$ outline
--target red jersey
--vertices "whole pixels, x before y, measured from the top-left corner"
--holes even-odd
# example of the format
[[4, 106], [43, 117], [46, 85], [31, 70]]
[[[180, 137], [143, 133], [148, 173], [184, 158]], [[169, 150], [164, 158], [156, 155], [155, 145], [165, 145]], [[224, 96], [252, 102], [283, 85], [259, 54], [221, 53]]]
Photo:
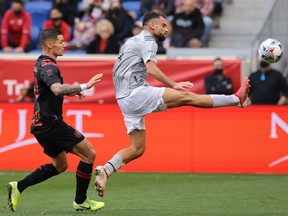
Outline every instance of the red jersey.
[[21, 13], [17, 17], [14, 12], [14, 11], [10, 10], [5, 13], [2, 21], [1, 34], [1, 40], [2, 48], [7, 47], [8, 47], [8, 41], [12, 42], [14, 44], [23, 48], [23, 49], [26, 47], [27, 43], [31, 38], [31, 17], [29, 13], [25, 11], [21, 11]]
[[[59, 29], [61, 32], [63, 36], [63, 38], [65, 42], [69, 42], [70, 40], [70, 26], [63, 20], [61, 20], [60, 28]], [[43, 26], [43, 29], [52, 28], [54, 28], [52, 20], [51, 21], [50, 19], [46, 21]]]

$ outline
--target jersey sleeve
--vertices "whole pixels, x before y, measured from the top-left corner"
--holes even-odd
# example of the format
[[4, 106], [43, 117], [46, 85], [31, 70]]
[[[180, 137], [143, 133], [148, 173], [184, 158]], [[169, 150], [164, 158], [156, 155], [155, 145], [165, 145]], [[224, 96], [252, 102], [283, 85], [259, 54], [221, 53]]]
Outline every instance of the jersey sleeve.
[[150, 60], [155, 62], [157, 63], [156, 55], [158, 47], [157, 43], [153, 40], [146, 41], [145, 39], [145, 42], [141, 44], [140, 48], [141, 56], [144, 62], [145, 63], [146, 63]]
[[31, 26], [32, 22], [31, 17], [29, 13], [25, 13], [25, 17], [23, 26], [21, 39], [20, 46], [21, 47], [24, 49], [27, 45], [27, 44], [30, 39], [31, 30]]
[[10, 13], [8, 12], [6, 13], [5, 13], [2, 20], [1, 33], [1, 41], [0, 39], [2, 47], [3, 48], [8, 47], [8, 25], [10, 17], [9, 18]]
[[61, 80], [60, 73], [57, 66], [53, 65], [47, 65], [43, 67], [42, 66], [41, 74], [41, 78], [44, 83], [49, 87], [53, 84], [56, 83], [62, 83]]

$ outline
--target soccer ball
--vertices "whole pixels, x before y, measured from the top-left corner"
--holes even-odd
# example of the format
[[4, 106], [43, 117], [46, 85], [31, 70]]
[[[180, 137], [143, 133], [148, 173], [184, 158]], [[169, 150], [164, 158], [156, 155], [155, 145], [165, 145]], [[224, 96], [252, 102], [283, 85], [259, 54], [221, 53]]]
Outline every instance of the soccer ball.
[[270, 63], [275, 63], [279, 61], [282, 58], [284, 50], [281, 44], [278, 40], [271, 38], [267, 38], [269, 39], [264, 40], [261, 44], [258, 51], [260, 56], [261, 60], [264, 60]]

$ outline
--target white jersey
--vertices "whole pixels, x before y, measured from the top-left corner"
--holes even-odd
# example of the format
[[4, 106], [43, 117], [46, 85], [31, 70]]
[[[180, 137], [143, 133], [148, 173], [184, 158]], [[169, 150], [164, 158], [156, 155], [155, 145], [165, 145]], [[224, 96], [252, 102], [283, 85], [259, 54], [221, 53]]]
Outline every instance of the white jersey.
[[148, 31], [144, 30], [141, 33], [135, 36], [128, 39], [121, 48], [118, 58], [114, 64], [113, 75], [113, 80], [117, 99], [126, 97], [130, 95], [131, 91], [135, 88], [139, 86], [148, 85], [147, 80], [147, 73], [145, 64], [150, 60], [156, 62], [156, 54], [158, 46], [151, 34]]

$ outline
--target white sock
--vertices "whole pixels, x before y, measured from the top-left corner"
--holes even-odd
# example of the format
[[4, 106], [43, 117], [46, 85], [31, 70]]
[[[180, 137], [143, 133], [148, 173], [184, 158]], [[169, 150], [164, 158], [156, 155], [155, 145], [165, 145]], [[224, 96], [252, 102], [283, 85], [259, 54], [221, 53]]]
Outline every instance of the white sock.
[[208, 95], [211, 96], [213, 99], [213, 108], [220, 107], [231, 106], [235, 106], [239, 105], [239, 101], [240, 102], [238, 97], [234, 95], [218, 95], [214, 94], [216, 95]]
[[115, 172], [123, 166], [125, 165], [122, 161], [122, 159], [120, 155], [119, 154], [115, 154], [112, 159], [107, 162], [104, 166], [104, 167], [106, 170], [108, 176], [112, 175]]

